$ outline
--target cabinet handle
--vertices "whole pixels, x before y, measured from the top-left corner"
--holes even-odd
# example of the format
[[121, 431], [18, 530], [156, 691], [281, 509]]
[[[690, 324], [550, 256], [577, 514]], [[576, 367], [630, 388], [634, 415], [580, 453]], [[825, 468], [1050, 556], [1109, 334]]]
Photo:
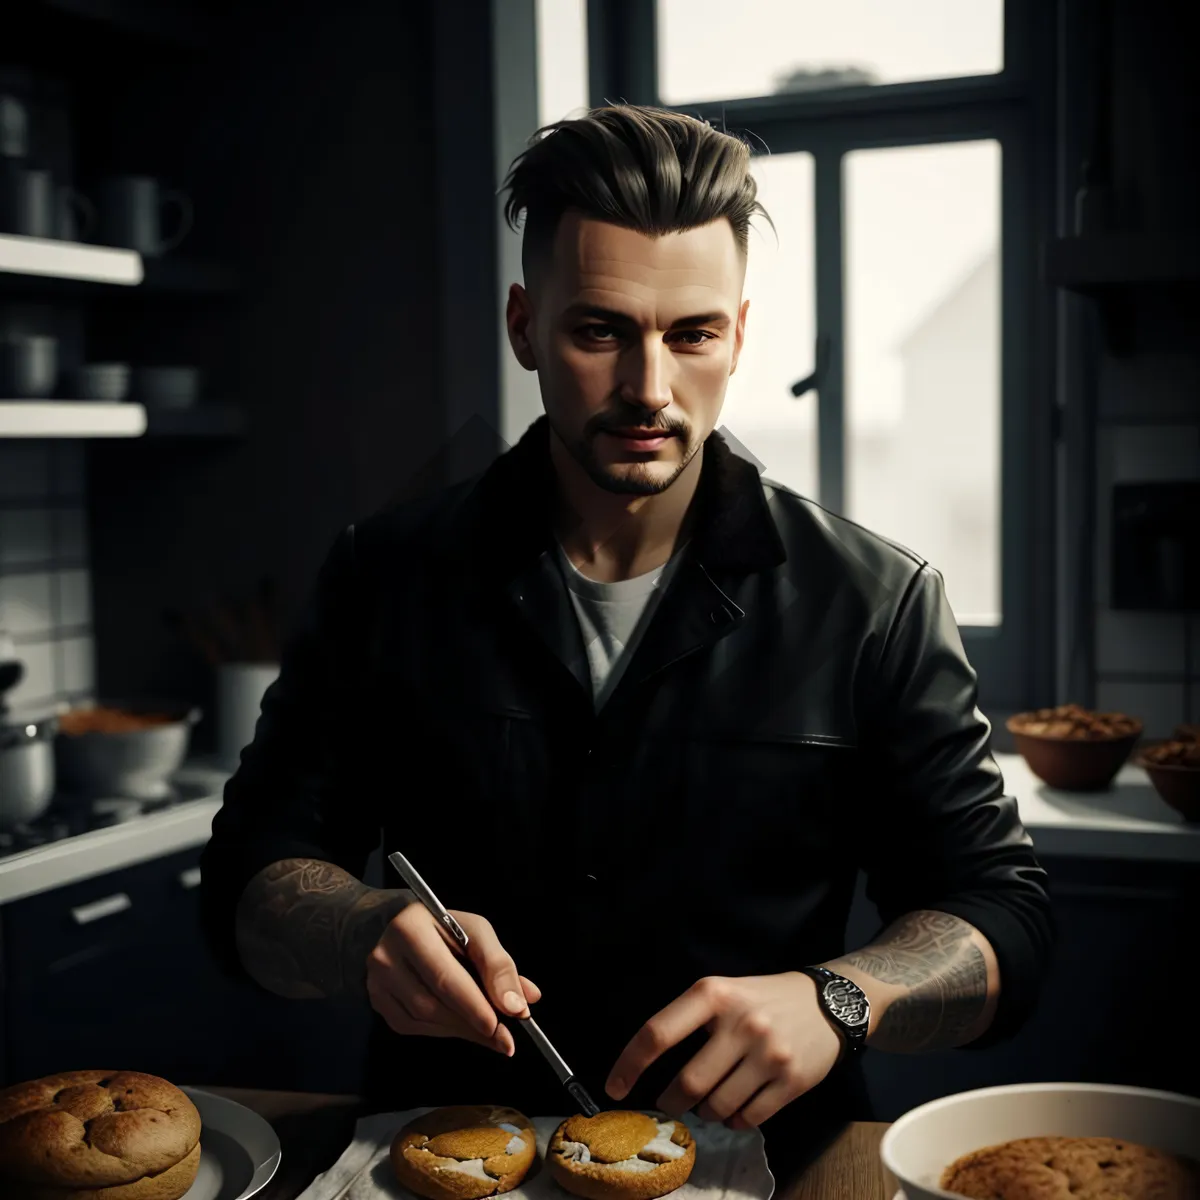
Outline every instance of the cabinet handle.
[[179, 883], [186, 890], [194, 888], [200, 884], [201, 880], [201, 868], [198, 866], [193, 866], [182, 871], [179, 875]]
[[132, 907], [132, 903], [128, 895], [124, 893], [118, 893], [93, 902], [70, 909], [72, 917], [77, 924], [83, 925], [126, 910]]

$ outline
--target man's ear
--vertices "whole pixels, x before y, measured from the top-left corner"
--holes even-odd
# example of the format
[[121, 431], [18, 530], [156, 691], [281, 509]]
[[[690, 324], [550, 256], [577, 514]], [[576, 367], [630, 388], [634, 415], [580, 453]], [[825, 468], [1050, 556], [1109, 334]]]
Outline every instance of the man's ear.
[[514, 283], [510, 286], [506, 308], [506, 325], [509, 339], [514, 355], [521, 366], [530, 371], [536, 370], [537, 366], [532, 337], [533, 306], [528, 293], [522, 285]]

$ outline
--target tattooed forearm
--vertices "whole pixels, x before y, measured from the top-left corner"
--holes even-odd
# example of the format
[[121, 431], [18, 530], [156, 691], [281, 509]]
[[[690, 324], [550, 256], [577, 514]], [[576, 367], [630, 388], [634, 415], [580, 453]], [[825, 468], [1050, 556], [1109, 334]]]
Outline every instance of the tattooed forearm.
[[344, 995], [365, 998], [366, 958], [393, 917], [413, 898], [408, 891], [370, 888], [333, 864], [311, 859], [287, 859], [271, 864], [250, 881], [239, 900], [235, 928], [238, 951], [247, 971], [261, 986], [286, 998], [320, 998]]
[[886, 930], [877, 943], [837, 960], [885, 984], [904, 989], [889, 1000], [870, 1038], [871, 1045], [889, 1052], [910, 1053], [947, 1048], [965, 1043], [982, 1031], [982, 1024], [989, 999], [989, 975], [987, 959], [974, 938], [975, 931], [969, 923], [945, 913], [923, 910], [905, 915]]

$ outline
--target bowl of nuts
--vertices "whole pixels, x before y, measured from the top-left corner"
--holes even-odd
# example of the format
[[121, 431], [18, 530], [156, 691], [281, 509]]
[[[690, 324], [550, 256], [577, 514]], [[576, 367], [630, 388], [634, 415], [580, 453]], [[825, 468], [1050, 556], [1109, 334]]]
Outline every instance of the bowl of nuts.
[[1051, 787], [1071, 791], [1100, 791], [1106, 789], [1128, 758], [1143, 730], [1142, 722], [1125, 714], [1094, 712], [1073, 703], [1014, 715], [1005, 724], [1013, 736], [1017, 750], [1024, 758], [1032, 772]]
[[1135, 764], [1145, 770], [1156, 790], [1165, 802], [1178, 811], [1189, 822], [1200, 821], [1200, 725], [1178, 726], [1171, 739], [1143, 747], [1135, 759]]

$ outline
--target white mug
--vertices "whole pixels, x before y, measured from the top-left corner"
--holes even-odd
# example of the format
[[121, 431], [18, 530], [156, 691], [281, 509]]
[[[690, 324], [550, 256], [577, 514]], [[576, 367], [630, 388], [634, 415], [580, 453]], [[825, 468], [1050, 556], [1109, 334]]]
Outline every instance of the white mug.
[[253, 740], [264, 694], [279, 675], [279, 664], [249, 663], [222, 663], [218, 668], [216, 704], [217, 726], [217, 753], [220, 764], [224, 769], [235, 771], [239, 766], [241, 753]]

